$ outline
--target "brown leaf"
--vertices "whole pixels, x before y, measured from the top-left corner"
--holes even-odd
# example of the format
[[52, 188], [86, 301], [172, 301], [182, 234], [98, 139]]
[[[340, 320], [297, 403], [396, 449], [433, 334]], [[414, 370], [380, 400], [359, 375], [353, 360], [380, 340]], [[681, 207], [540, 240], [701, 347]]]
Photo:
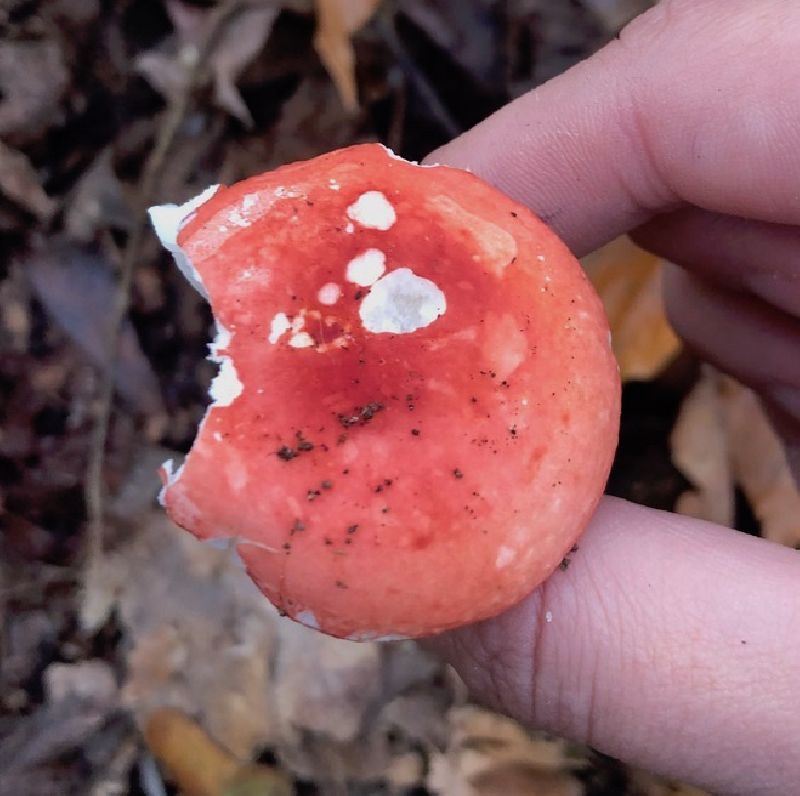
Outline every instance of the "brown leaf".
[[130, 205], [125, 196], [122, 185], [113, 170], [111, 159], [111, 148], [106, 148], [100, 152], [72, 190], [65, 205], [65, 226], [70, 238], [83, 242], [91, 242], [98, 230], [107, 228], [128, 229], [133, 215]]
[[176, 528], [158, 511], [144, 518], [132, 542], [108, 558], [101, 576], [84, 598], [83, 618], [95, 621], [115, 606], [132, 646], [123, 693], [124, 702], [140, 717], [168, 704], [202, 716], [204, 726], [240, 759], [247, 759], [256, 749], [275, 742], [278, 732], [270, 687], [270, 661], [274, 658], [277, 614], [233, 562], [230, 551], [213, 549]]
[[[213, 82], [215, 103], [248, 126], [252, 126], [252, 118], [236, 86], [239, 76], [264, 47], [283, 3], [276, 1], [243, 6], [224, 26], [209, 57], [203, 80]], [[135, 63], [136, 68], [158, 92], [168, 99], [173, 99], [185, 88], [201, 45], [214, 22], [214, 9], [192, 7], [178, 0], [167, 0], [167, 9], [175, 29], [174, 37], [139, 56]]]
[[108, 663], [97, 658], [73, 663], [50, 663], [43, 673], [44, 688], [49, 702], [57, 702], [72, 698], [91, 700], [98, 704], [111, 703], [117, 693], [117, 685], [114, 673]]
[[440, 665], [410, 642], [357, 644], [327, 637], [279, 616], [226, 551], [214, 549], [172, 526], [160, 511], [143, 518], [139, 527], [128, 531], [129, 542], [107, 557], [101, 576], [84, 595], [83, 616], [94, 624], [115, 607], [130, 647], [122, 701], [141, 719], [163, 706], [175, 707], [201, 719], [204, 728], [242, 761], [267, 746], [275, 750], [286, 768], [307, 779], [370, 782], [384, 777], [392, 756], [417, 749], [421, 743], [443, 743], [446, 737], [442, 715], [451, 702], [446, 689], [438, 680]]
[[626, 237], [621, 237], [583, 259], [584, 268], [603, 301], [612, 333], [612, 344], [619, 363], [623, 379], [651, 379], [671, 361], [680, 348], [680, 342], [668, 323], [664, 312], [661, 289], [662, 260], [636, 246]]
[[432, 791], [452, 796], [491, 796], [542, 793], [551, 796], [579, 796], [584, 789], [573, 773], [586, 763], [573, 757], [566, 741], [528, 732], [513, 720], [476, 707], [469, 706], [451, 710], [448, 715], [452, 729], [450, 741], [445, 754], [433, 758], [428, 786]]
[[192, 719], [180, 711], [169, 708], [163, 708], [153, 712], [145, 721], [144, 736], [149, 748], [186, 796], [235, 796], [249, 794], [264, 796], [291, 796], [291, 786], [286, 776], [276, 769], [260, 766], [244, 764], [214, 740]]
[[24, 154], [7, 146], [0, 141], [0, 191], [17, 204], [30, 212], [41, 220], [47, 220], [53, 213], [58, 205], [44, 191], [37, 173], [28, 159]]
[[317, 26], [314, 41], [315, 48], [336, 86], [343, 104], [348, 111], [353, 112], [359, 108], [355, 78], [355, 55], [350, 37], [363, 27], [377, 10], [380, 0], [316, 0], [317, 18]]
[[695, 487], [680, 496], [676, 505], [676, 512], [728, 526], [734, 522], [734, 487], [730, 461], [730, 453], [719, 388], [719, 375], [709, 366], [705, 366], [701, 378], [686, 398], [672, 432], [670, 441], [673, 461], [676, 466]]
[[280, 10], [277, 3], [273, 5], [256, 5], [241, 12], [228, 24], [223, 35], [211, 55], [211, 67], [213, 75], [215, 99], [217, 105], [231, 114], [247, 126], [252, 126], [253, 121], [250, 113], [236, 86], [236, 81], [247, 66], [262, 50]]
[[289, 625], [281, 625], [282, 636], [279, 656], [276, 665], [276, 679], [279, 684], [277, 695], [277, 709], [283, 717], [294, 717], [300, 727], [345, 743], [353, 740], [359, 732], [365, 712], [380, 695], [380, 652], [377, 645], [354, 644], [321, 635], [311, 631], [305, 632]]
[[731, 463], [734, 477], [748, 499], [761, 526], [762, 536], [775, 542], [800, 549], [800, 490], [792, 475], [783, 444], [771, 424], [760, 401], [754, 393], [729, 377], [722, 377], [721, 394], [729, 440]]
[[53, 38], [40, 41], [0, 41], [0, 135], [16, 144], [42, 135], [42, 128], [48, 128], [63, 117], [59, 104], [68, 83], [68, 77], [61, 50]]
[[13, 731], [4, 737], [0, 743], [0, 792], [17, 793], [4, 788], [4, 776], [30, 769], [80, 748], [93, 733], [98, 730], [115, 706], [113, 702], [103, 701], [97, 702], [72, 696], [63, 700], [42, 706], [23, 720], [16, 723]]
[[728, 525], [734, 522], [734, 489], [737, 484], [746, 496], [761, 526], [762, 535], [770, 540], [793, 547], [800, 547], [800, 491], [793, 478], [783, 444], [771, 424], [760, 401], [752, 391], [709, 366], [705, 366], [699, 382], [684, 402], [672, 436], [673, 461], [693, 484], [694, 490], [681, 496], [676, 509], [682, 513]]
[[[38, 298], [53, 318], [96, 366], [101, 366], [106, 362], [109, 308], [113, 306], [116, 290], [116, 283], [108, 263], [100, 256], [91, 250], [53, 239], [47, 247], [35, 250], [23, 264], [24, 270]], [[160, 386], [149, 362], [142, 351], [132, 324], [127, 321], [122, 328], [115, 364], [115, 385], [121, 395], [138, 410], [148, 414], [155, 414], [162, 411]]]
[[583, 785], [574, 778], [561, 773], [544, 772], [525, 762], [514, 761], [481, 771], [469, 780], [475, 793], [481, 796], [529, 796], [534, 793], [538, 796], [581, 796], [584, 792]]

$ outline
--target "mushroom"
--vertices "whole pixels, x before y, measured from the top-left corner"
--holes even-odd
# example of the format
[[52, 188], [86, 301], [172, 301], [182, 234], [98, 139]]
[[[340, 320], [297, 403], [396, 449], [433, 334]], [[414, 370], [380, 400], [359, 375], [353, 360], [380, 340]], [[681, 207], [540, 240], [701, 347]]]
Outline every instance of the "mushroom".
[[150, 210], [159, 235], [190, 279], [208, 296], [219, 328], [211, 353], [221, 368], [211, 387], [212, 402], [184, 464], [175, 474], [165, 468], [162, 500], [172, 520], [202, 539], [232, 538], [252, 580], [289, 617], [334, 636], [358, 640], [427, 635], [495, 615], [521, 599], [554, 571], [584, 528], [604, 489], [618, 435], [620, 384], [602, 306], [575, 259], [557, 236], [529, 211], [468, 172], [442, 166], [424, 167], [402, 160], [378, 144], [351, 147], [203, 193], [198, 201]]

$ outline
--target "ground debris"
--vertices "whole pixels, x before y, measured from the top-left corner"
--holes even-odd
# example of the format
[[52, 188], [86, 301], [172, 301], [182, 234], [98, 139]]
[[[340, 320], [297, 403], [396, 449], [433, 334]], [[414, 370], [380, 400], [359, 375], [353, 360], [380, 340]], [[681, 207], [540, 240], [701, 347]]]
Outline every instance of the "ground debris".
[[[214, 83], [214, 102], [249, 127], [254, 123], [250, 112], [236, 86], [236, 82], [242, 72], [263, 48], [280, 10], [280, 2], [257, 4], [248, 8], [243, 2], [241, 9], [223, 29], [209, 56], [203, 79]], [[176, 34], [158, 46], [139, 55], [136, 60], [136, 68], [166, 99], [174, 99], [186, 88], [196, 60], [199, 56], [199, 48], [213, 22], [213, 15], [210, 9], [188, 5], [178, 0], [169, 0], [166, 6]]]
[[[96, 252], [52, 237], [48, 246], [34, 250], [22, 265], [36, 296], [60, 326], [97, 367], [104, 362], [109, 330], [104, 310], [113, 302], [116, 288], [110, 264]], [[138, 411], [152, 415], [163, 411], [160, 386], [149, 362], [143, 354], [132, 324], [127, 321], [122, 328], [113, 376], [119, 393]]]
[[52, 37], [36, 41], [0, 40], [0, 135], [13, 143], [23, 143], [40, 136], [42, 132], [63, 119], [60, 101], [70, 82], [60, 42]]
[[773, 427], [762, 404], [754, 393], [733, 379], [706, 365], [698, 382], [685, 400], [673, 432], [672, 445], [674, 461], [692, 484], [692, 488], [681, 495], [676, 509], [682, 513], [728, 526], [736, 525], [735, 489], [741, 489], [759, 523], [761, 536], [784, 545], [800, 549], [800, 490], [793, 476], [783, 443]]
[[15, 150], [0, 142], [0, 190], [5, 196], [43, 221], [48, 220], [55, 211], [57, 205], [43, 190], [40, 179], [28, 158], [21, 152]]

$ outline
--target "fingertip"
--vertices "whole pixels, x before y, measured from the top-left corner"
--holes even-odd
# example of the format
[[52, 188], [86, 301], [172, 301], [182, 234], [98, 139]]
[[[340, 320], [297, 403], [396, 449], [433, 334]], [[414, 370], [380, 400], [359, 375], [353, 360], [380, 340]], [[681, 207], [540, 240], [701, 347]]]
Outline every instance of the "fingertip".
[[775, 659], [800, 663], [800, 561], [794, 552], [713, 525], [607, 498], [601, 505], [567, 571], [557, 571], [542, 588], [507, 613], [479, 625], [454, 631], [435, 641], [479, 699], [527, 723], [587, 742], [614, 756], [725, 792], [779, 792], [800, 770], [784, 764], [791, 747], [779, 725], [800, 734], [800, 710], [789, 669], [775, 670]]

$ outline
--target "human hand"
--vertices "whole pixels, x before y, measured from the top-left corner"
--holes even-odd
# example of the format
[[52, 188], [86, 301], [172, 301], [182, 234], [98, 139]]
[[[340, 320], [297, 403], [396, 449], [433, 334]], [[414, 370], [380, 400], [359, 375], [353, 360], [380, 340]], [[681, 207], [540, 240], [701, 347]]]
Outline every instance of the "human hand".
[[[693, 349], [759, 391], [786, 442], [795, 473], [800, 478], [800, 103], [800, 6], [789, 0], [666, 0], [625, 29], [619, 40], [571, 71], [513, 103], [470, 132], [430, 156], [430, 160], [469, 168], [535, 210], [580, 255], [628, 230], [644, 246], [683, 266], [668, 273], [666, 295], [673, 323]], [[709, 524], [606, 499], [600, 506], [570, 566], [505, 615], [439, 637], [431, 643], [455, 666], [476, 696], [527, 723], [581, 740], [609, 754], [725, 793], [780, 794], [800, 792], [800, 553]]]

